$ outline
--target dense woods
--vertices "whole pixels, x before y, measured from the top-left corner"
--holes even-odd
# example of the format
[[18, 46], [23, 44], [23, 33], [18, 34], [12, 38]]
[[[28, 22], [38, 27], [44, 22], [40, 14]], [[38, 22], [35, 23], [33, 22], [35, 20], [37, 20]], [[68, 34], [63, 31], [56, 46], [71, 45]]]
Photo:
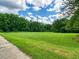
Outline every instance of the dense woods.
[[67, 19], [63, 18], [64, 19], [59, 19], [55, 20], [52, 24], [45, 24], [37, 22], [29, 21], [27, 19], [17, 16], [19, 15], [9, 14], [0, 14], [0, 32], [15, 32], [20, 31], [33, 32], [72, 32], [79, 33], [79, 10], [77, 10], [73, 16], [72, 15], [71, 19]]
[[19, 15], [9, 14], [0, 14], [0, 31], [3, 32], [9, 32], [16, 31], [14, 32], [19, 31], [29, 31], [33, 32], [34, 30], [34, 32], [43, 31], [51, 31], [51, 25], [41, 23], [37, 22], [29, 21], [23, 18], [18, 16]]
[[26, 31], [28, 29], [26, 29], [28, 21], [23, 18], [16, 16], [18, 15], [8, 14], [0, 14], [0, 31], [4, 32], [17, 31]]

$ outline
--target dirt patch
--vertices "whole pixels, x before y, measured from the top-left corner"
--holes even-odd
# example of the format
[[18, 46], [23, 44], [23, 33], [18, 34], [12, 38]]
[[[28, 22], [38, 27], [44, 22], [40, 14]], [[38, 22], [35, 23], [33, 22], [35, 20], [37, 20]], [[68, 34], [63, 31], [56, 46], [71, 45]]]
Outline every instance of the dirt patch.
[[48, 50], [52, 52], [54, 52], [59, 55], [66, 57], [71, 57], [73, 54], [70, 52], [66, 50], [60, 48], [50, 47], [49, 48], [45, 48]]
[[72, 56], [72, 53], [69, 52], [64, 50], [55, 50], [55, 54], [56, 53], [59, 55], [66, 57], [68, 57], [68, 58]]
[[76, 42], [78, 42], [79, 44], [79, 36], [78, 34], [75, 38]]
[[41, 47], [40, 45], [36, 47], [41, 48], [51, 52], [53, 52], [61, 56], [63, 56], [69, 58], [74, 55], [72, 54], [74, 53], [70, 53], [72, 52], [66, 50], [62, 48], [53, 47], [49, 46], [42, 45]]

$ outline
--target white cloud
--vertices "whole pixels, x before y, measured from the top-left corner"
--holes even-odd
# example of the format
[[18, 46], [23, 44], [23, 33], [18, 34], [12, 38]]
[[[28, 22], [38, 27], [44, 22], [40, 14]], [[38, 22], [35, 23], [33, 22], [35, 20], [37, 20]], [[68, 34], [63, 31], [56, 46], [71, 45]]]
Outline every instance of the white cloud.
[[0, 0], [0, 13], [12, 13], [17, 14], [19, 10], [24, 9], [26, 9], [25, 0]]
[[24, 6], [24, 0], [0, 0], [0, 5], [8, 8], [15, 9], [22, 9]]
[[[29, 14], [31, 15], [27, 15], [25, 18], [29, 20], [36, 21], [47, 24], [51, 24], [54, 20], [53, 16], [54, 17], [53, 15], [51, 15], [47, 17], [43, 17], [38, 15], [39, 16], [33, 16], [30, 12]], [[55, 17], [56, 17], [57, 16], [55, 16]]]
[[42, 7], [45, 6], [43, 7], [47, 6], [52, 3], [52, 0], [42, 0]]
[[55, 15], [52, 15], [57, 19], [63, 18], [65, 16], [61, 13], [59, 13]]
[[56, 12], [61, 12], [61, 6], [63, 6], [63, 0], [55, 0], [54, 5], [55, 3], [53, 10]]
[[34, 6], [39, 7], [43, 7], [47, 6], [52, 3], [52, 0], [27, 0], [27, 3], [33, 4]]
[[48, 11], [54, 11], [54, 9], [53, 8], [49, 8], [49, 9], [46, 10]]
[[16, 9], [12, 10], [2, 6], [0, 6], [0, 13], [9, 13], [18, 14], [18, 10]]
[[33, 14], [29, 12], [28, 15], [32, 15]]
[[25, 18], [30, 21], [32, 19], [30, 17], [26, 16]]
[[26, 2], [32, 4], [33, 2], [33, 0], [26, 0]]
[[50, 22], [53, 22], [55, 20], [56, 16], [54, 15], [49, 15], [48, 17], [50, 20]]
[[56, 1], [52, 4], [51, 5], [55, 4], [53, 5], [55, 6], [46, 10], [49, 11], [61, 12], [61, 7], [64, 7], [63, 3], [64, 4], [63, 0], [54, 0]]
[[34, 11], [38, 11], [42, 8], [39, 7], [33, 7]]
[[26, 9], [30, 9], [30, 7], [26, 5], [25, 8]]

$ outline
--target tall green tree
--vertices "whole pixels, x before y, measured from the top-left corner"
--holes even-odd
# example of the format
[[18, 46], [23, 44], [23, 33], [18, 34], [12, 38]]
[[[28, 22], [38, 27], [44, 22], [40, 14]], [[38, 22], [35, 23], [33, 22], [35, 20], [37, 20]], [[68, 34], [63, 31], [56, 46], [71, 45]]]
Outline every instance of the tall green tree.
[[68, 21], [65, 28], [68, 32], [74, 32], [79, 33], [79, 9], [78, 9], [71, 18], [69, 21], [68, 19]]
[[26, 28], [28, 24], [28, 21], [23, 18], [18, 16], [19, 15], [7, 14], [0, 14], [0, 31], [8, 32], [13, 31], [26, 31]]
[[53, 22], [52, 27], [54, 32], [65, 32], [65, 26], [67, 21], [68, 20], [64, 18], [62, 19], [58, 19]]

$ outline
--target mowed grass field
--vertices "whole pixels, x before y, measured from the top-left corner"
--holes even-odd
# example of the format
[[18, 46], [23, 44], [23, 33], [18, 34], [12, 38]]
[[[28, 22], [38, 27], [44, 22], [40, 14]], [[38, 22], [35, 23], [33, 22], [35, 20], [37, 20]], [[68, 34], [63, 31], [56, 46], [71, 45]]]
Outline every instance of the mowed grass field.
[[71, 34], [67, 33], [59, 33], [45, 32], [16, 32], [12, 33], [0, 33], [2, 36], [3, 36], [9, 41], [15, 45], [22, 51], [26, 54], [30, 56], [32, 59], [79, 59], [79, 42], [76, 41], [79, 39], [78, 37], [77, 39], [78, 34], [74, 33], [76, 34], [70, 33]]

